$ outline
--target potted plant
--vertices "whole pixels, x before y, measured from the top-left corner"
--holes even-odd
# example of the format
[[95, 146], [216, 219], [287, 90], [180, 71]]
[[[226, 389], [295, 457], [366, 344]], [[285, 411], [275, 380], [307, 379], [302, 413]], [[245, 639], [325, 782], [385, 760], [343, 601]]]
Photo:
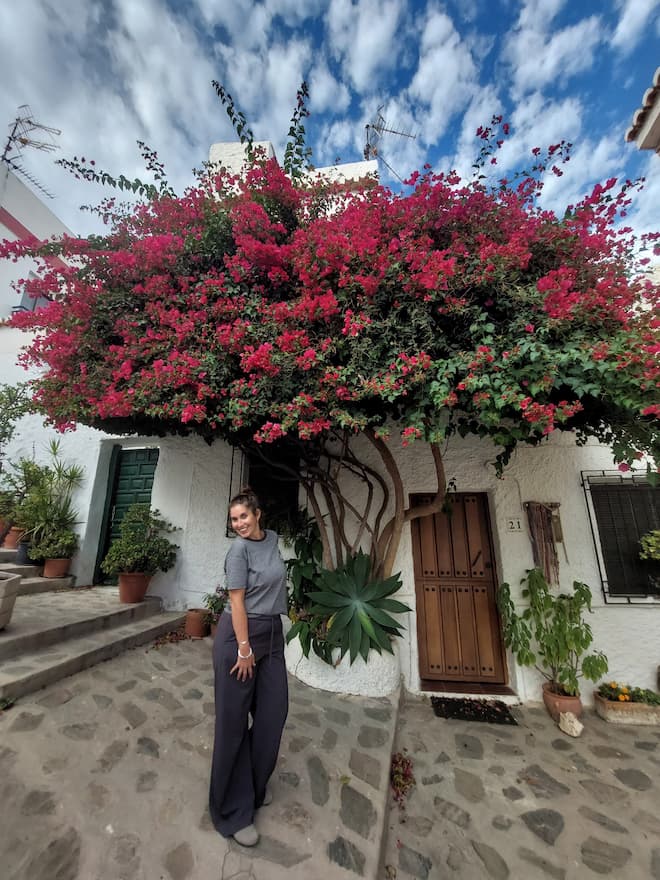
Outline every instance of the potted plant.
[[[640, 539], [641, 552], [639, 554], [640, 559], [656, 563], [660, 561], [660, 530], [656, 529], [648, 532]], [[656, 592], [660, 592], [660, 572], [659, 567], [655, 565], [654, 570], [648, 574], [650, 584]]]
[[120, 602], [133, 603], [143, 601], [151, 577], [158, 571], [167, 571], [175, 564], [177, 547], [165, 535], [176, 530], [172, 525], [162, 518], [158, 510], [152, 510], [147, 503], [134, 503], [127, 509], [120, 526], [120, 536], [112, 544], [101, 566], [103, 571], [109, 575], [118, 575]]
[[642, 725], [660, 725], [660, 693], [647, 689], [635, 687], [613, 681], [608, 683], [604, 683], [594, 692], [595, 708], [598, 715], [606, 721], [612, 723]]
[[520, 666], [534, 666], [547, 681], [543, 686], [543, 700], [550, 715], [557, 721], [561, 712], [571, 712], [577, 716], [583, 711], [579, 693], [579, 679], [583, 677], [592, 681], [599, 681], [608, 670], [607, 658], [602, 652], [586, 653], [593, 641], [592, 629], [583, 617], [585, 611], [591, 612], [591, 591], [586, 584], [574, 581], [572, 593], [553, 594], [540, 569], [531, 569], [521, 581], [523, 585], [522, 597], [528, 604], [521, 613], [515, 610], [508, 583], [501, 584], [498, 594], [498, 605], [501, 617], [504, 642], [511, 651]]
[[228, 591], [222, 587], [218, 587], [213, 593], [209, 593], [205, 595], [203, 600], [206, 611], [206, 620], [210, 628], [211, 636], [214, 638], [219, 618], [228, 600]]
[[78, 548], [78, 535], [70, 529], [61, 529], [53, 528], [42, 533], [40, 540], [32, 545], [31, 554], [32, 558], [39, 558], [44, 560], [43, 576], [49, 578], [56, 578], [65, 577], [68, 573], [71, 560]]

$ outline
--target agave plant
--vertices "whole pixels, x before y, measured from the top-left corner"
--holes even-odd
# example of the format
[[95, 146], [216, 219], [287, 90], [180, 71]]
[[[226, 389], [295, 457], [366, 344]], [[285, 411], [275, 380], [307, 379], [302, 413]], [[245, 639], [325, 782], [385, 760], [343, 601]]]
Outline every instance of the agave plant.
[[391, 642], [392, 636], [400, 637], [403, 626], [391, 615], [411, 611], [407, 605], [389, 597], [401, 587], [401, 580], [397, 574], [383, 580], [370, 580], [371, 566], [370, 559], [366, 554], [360, 552], [334, 571], [321, 570], [316, 582], [317, 589], [311, 591], [307, 594], [314, 604], [310, 610], [311, 614], [327, 620], [326, 639], [329, 644], [340, 648], [342, 657], [349, 651], [351, 665], [359, 654], [366, 661], [369, 651], [373, 649], [380, 653], [384, 650], [393, 653]]

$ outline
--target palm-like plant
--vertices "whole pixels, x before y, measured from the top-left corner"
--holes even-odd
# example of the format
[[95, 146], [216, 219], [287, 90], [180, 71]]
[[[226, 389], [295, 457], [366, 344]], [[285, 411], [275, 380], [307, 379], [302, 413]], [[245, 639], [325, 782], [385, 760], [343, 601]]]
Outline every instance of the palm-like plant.
[[[359, 654], [366, 661], [370, 650], [393, 652], [391, 640], [395, 636], [400, 637], [403, 625], [391, 615], [411, 611], [407, 605], [390, 597], [402, 586], [398, 573], [384, 580], [370, 581], [371, 565], [369, 556], [360, 552], [334, 571], [322, 570], [316, 582], [318, 589], [309, 591], [308, 596], [314, 603], [309, 613], [327, 620], [326, 639], [329, 644], [340, 648], [342, 657], [349, 651], [351, 665]], [[295, 629], [298, 624], [294, 624], [289, 634], [290, 639], [296, 635]]]

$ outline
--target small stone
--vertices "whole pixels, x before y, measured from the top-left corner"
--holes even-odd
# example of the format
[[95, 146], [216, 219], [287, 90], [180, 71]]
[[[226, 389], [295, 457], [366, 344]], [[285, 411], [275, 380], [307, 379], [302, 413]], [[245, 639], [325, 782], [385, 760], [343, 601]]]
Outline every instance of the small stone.
[[39, 727], [45, 716], [43, 713], [39, 714], [34, 714], [27, 712], [21, 712], [16, 718], [10, 727], [9, 730], [13, 732], [27, 732], [32, 731]]
[[186, 880], [192, 872], [194, 867], [194, 860], [192, 850], [189, 844], [184, 842], [168, 852], [163, 861], [165, 867], [172, 880]]
[[113, 860], [118, 866], [119, 869], [118, 880], [131, 880], [137, 876], [140, 868], [140, 858], [139, 854], [140, 838], [134, 834], [123, 834], [113, 838], [111, 849], [111, 856]]
[[522, 847], [518, 849], [518, 855], [524, 860], [537, 867], [546, 874], [556, 880], [565, 880], [566, 874], [565, 869], [554, 865], [542, 856], [531, 850]]
[[467, 828], [471, 820], [470, 814], [457, 805], [440, 797], [434, 797], [434, 804], [441, 816], [462, 828]]
[[508, 830], [514, 822], [508, 817], [501, 815], [497, 815], [493, 817], [492, 822], [492, 826], [498, 830]]
[[489, 876], [495, 880], [505, 880], [510, 876], [509, 868], [504, 860], [495, 849], [483, 843], [474, 840], [470, 843], [483, 864]]
[[366, 716], [374, 720], [385, 723], [391, 720], [391, 708], [365, 708], [364, 713]]
[[299, 802], [291, 802], [283, 805], [280, 811], [279, 817], [284, 824], [296, 830], [304, 835], [308, 835], [312, 825], [312, 819], [308, 811]]
[[628, 833], [626, 828], [611, 818], [586, 806], [580, 806], [578, 812], [585, 818], [599, 825], [609, 832], [618, 833]]
[[425, 786], [435, 784], [437, 784], [441, 782], [443, 778], [437, 774], [433, 774], [435, 775], [422, 777], [421, 783]]
[[558, 837], [564, 829], [564, 821], [563, 817], [559, 812], [549, 809], [540, 809], [522, 814], [520, 818], [531, 831], [548, 844], [553, 845]]
[[98, 694], [93, 694], [92, 698], [98, 707], [102, 709], [106, 708], [112, 704], [113, 700], [109, 697], [104, 695]]
[[494, 765], [488, 768], [488, 772], [492, 774], [500, 777], [505, 775], [505, 768], [500, 765]]
[[57, 772], [65, 768], [69, 762], [68, 755], [63, 757], [55, 757], [50, 759], [44, 763], [42, 768], [44, 773], [48, 775], [54, 772]]
[[169, 692], [161, 688], [153, 688], [148, 690], [144, 694], [144, 698], [150, 701], [155, 702], [162, 706], [170, 712], [175, 712], [180, 710], [183, 708], [181, 703]]
[[408, 816], [405, 824], [407, 829], [415, 835], [419, 837], [427, 837], [433, 828], [433, 822], [428, 818], [424, 816]]
[[200, 700], [203, 696], [203, 692], [195, 688], [189, 688], [183, 695], [183, 699], [194, 700]]
[[122, 758], [128, 749], [128, 742], [117, 740], [108, 745], [99, 758], [96, 768], [93, 769], [92, 772], [106, 773], [113, 769]]
[[179, 675], [172, 679], [173, 683], [179, 686], [184, 686], [188, 684], [192, 681], [197, 678], [197, 673], [192, 670], [187, 670]]
[[653, 880], [660, 880], [660, 848], [654, 848], [651, 852], [651, 865], [650, 869]]
[[652, 787], [652, 780], [643, 772], [633, 768], [629, 769], [616, 769], [614, 772], [615, 776], [626, 786], [637, 791], [646, 791]]
[[31, 880], [39, 878], [46, 880], [72, 880], [79, 876], [81, 845], [81, 839], [79, 834], [74, 828], [68, 828], [64, 834], [51, 840], [43, 849], [39, 849], [31, 858], [24, 870], [23, 876]]
[[562, 794], [570, 794], [570, 788], [555, 779], [542, 768], [538, 765], [531, 765], [521, 772], [520, 781], [526, 782], [530, 787], [537, 798], [552, 798]]
[[435, 763], [446, 763], [450, 761], [450, 756], [444, 751], [439, 754], [435, 760]]
[[386, 743], [388, 736], [387, 730], [364, 725], [360, 729], [358, 736], [358, 744], [364, 748], [374, 748], [382, 746]]
[[627, 792], [619, 788], [597, 780], [589, 780], [580, 780], [580, 783], [589, 794], [600, 804], [621, 803], [628, 803], [629, 797]]
[[378, 790], [380, 783], [382, 772], [381, 763], [376, 759], [352, 748], [349, 763], [349, 767], [357, 777]]
[[328, 774], [321, 760], [318, 756], [313, 756], [307, 761], [312, 799], [313, 803], [319, 806], [323, 806], [328, 801], [329, 795], [329, 779]]
[[131, 703], [126, 703], [121, 706], [120, 711], [121, 715], [125, 718], [129, 725], [134, 729], [143, 724], [147, 719], [147, 715], [138, 705]]
[[140, 772], [136, 786], [136, 791], [140, 793], [149, 792], [155, 788], [159, 774], [153, 771], [146, 771], [141, 773]]
[[342, 727], [348, 727], [350, 723], [351, 718], [349, 713], [342, 710], [338, 710], [331, 707], [324, 707], [324, 713], [329, 721]]
[[660, 819], [655, 815], [643, 810], [639, 810], [633, 817], [632, 822], [634, 826], [638, 826], [648, 832], [656, 835], [660, 837]]
[[555, 749], [559, 751], [569, 751], [572, 749], [572, 745], [564, 739], [555, 739], [551, 741], [551, 746]]
[[116, 686], [116, 691], [123, 693], [128, 691], [134, 688], [137, 683], [136, 679], [132, 679], [121, 683]]
[[97, 729], [98, 725], [95, 723], [75, 723], [77, 724], [68, 725], [60, 729], [60, 732], [65, 736], [71, 739], [81, 741], [87, 741], [92, 740]]
[[58, 688], [52, 691], [51, 691], [39, 700], [37, 702], [46, 708], [51, 709], [69, 702], [73, 697], [73, 693], [65, 688]]
[[477, 760], [482, 759], [484, 751], [482, 743], [477, 737], [465, 734], [455, 734], [455, 741], [458, 757], [462, 757]]
[[503, 793], [506, 798], [512, 801], [516, 801], [522, 799], [524, 796], [523, 792], [519, 789], [513, 786], [510, 786], [503, 789]]
[[165, 726], [164, 729], [169, 730], [183, 730], [190, 729], [197, 726], [202, 722], [203, 718], [187, 714], [183, 714], [181, 715], [176, 715], [171, 717], [169, 721]]
[[[273, 862], [286, 868], [290, 868], [302, 862], [311, 857], [309, 853], [302, 853], [297, 851], [290, 846], [277, 839], [262, 834], [258, 846], [258, 857], [267, 861]], [[255, 876], [251, 871], [250, 874], [232, 874], [234, 880], [249, 880]], [[242, 849], [233, 843], [229, 845], [233, 848]]]
[[368, 838], [372, 827], [376, 821], [377, 814], [370, 800], [348, 784], [341, 787], [341, 802], [340, 817], [344, 825], [364, 838]]
[[53, 793], [47, 790], [40, 789], [28, 792], [23, 801], [21, 807], [21, 814], [24, 816], [49, 815], [55, 812], [56, 806]]
[[364, 876], [365, 857], [355, 845], [341, 836], [337, 836], [327, 847], [327, 852], [329, 860], [350, 871], [360, 876]]
[[558, 725], [560, 730], [568, 735], [576, 738], [580, 736], [584, 729], [584, 725], [580, 722], [575, 714], [571, 712], [567, 712], [563, 713], [560, 713]]
[[320, 720], [317, 714], [309, 712], [311, 713], [297, 713], [291, 716], [296, 720], [300, 721], [309, 726], [318, 727], [320, 726]]
[[209, 701], [205, 701], [202, 705], [202, 710], [206, 715], [213, 716], [215, 713], [215, 706], [214, 702]]
[[93, 807], [99, 809], [103, 809], [109, 801], [110, 797], [110, 792], [106, 787], [96, 782], [92, 782], [86, 787], [89, 793], [89, 797]]
[[454, 846], [450, 845], [446, 863], [451, 870], [458, 871], [462, 866], [464, 862], [464, 856], [461, 850]]
[[298, 774], [294, 772], [286, 771], [281, 771], [279, 774], [279, 779], [284, 783], [292, 787], [297, 788], [300, 782], [300, 778]]
[[143, 736], [138, 739], [137, 744], [137, 752], [140, 754], [144, 754], [155, 758], [159, 758], [159, 745], [156, 741], [149, 737]]
[[454, 768], [454, 782], [456, 791], [466, 799], [474, 803], [481, 802], [485, 796], [485, 790], [480, 777], [475, 774], [463, 770], [459, 768]]
[[332, 751], [337, 744], [338, 736], [336, 731], [332, 728], [326, 728], [323, 735], [321, 742], [321, 748], [325, 751]]
[[633, 854], [629, 849], [611, 844], [606, 841], [590, 837], [581, 845], [581, 851], [583, 863], [597, 873], [602, 874], [609, 874], [616, 868], [622, 868], [628, 861]]
[[494, 749], [495, 754], [511, 756], [519, 756], [523, 754], [523, 750], [517, 745], [510, 743], [503, 743], [495, 742]]
[[311, 738], [303, 736], [298, 737], [293, 737], [289, 742], [289, 750], [293, 753], [297, 753], [303, 750], [311, 742]]
[[630, 756], [616, 748], [610, 746], [600, 745], [590, 746], [590, 750], [596, 757], [604, 759], [617, 759], [621, 760], [628, 759]]
[[427, 880], [433, 863], [429, 858], [414, 850], [402, 844], [399, 850], [399, 867], [408, 874], [420, 880]]

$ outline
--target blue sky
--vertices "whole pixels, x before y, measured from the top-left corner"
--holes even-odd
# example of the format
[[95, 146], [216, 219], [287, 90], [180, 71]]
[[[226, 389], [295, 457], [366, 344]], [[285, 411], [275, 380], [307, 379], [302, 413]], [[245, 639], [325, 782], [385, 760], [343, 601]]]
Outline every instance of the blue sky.
[[[37, 120], [61, 129], [58, 155], [93, 158], [108, 171], [144, 175], [134, 141], [142, 138], [158, 151], [178, 189], [190, 182], [190, 169], [201, 165], [212, 142], [235, 139], [227, 117], [209, 83], [220, 79], [248, 117], [257, 139], [272, 140], [280, 157], [298, 84], [305, 78], [312, 89], [307, 133], [316, 165], [360, 160], [365, 143], [365, 123], [372, 121], [379, 106], [389, 127], [416, 134], [415, 140], [385, 134], [380, 153], [402, 178], [428, 161], [437, 171], [455, 168], [468, 175], [476, 150], [474, 130], [497, 112], [512, 124], [512, 136], [502, 156], [503, 168], [524, 165], [531, 149], [564, 139], [574, 142], [573, 157], [562, 178], [551, 178], [544, 196], [547, 206], [559, 211], [595, 182], [613, 176], [647, 176], [648, 185], [631, 217], [638, 231], [660, 226], [660, 159], [624, 142], [624, 135], [660, 60], [660, 0], [450, 0], [444, 3], [394, 0], [24, 0], [0, 5], [0, 122], [8, 128], [20, 104], [29, 103]], [[74, 231], [93, 229], [91, 217], [77, 211], [80, 204], [98, 201], [99, 191], [77, 183], [53, 162], [54, 154], [24, 152], [24, 165], [57, 197], [48, 204]], [[384, 165], [381, 178], [398, 186]]]

